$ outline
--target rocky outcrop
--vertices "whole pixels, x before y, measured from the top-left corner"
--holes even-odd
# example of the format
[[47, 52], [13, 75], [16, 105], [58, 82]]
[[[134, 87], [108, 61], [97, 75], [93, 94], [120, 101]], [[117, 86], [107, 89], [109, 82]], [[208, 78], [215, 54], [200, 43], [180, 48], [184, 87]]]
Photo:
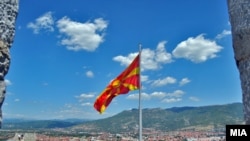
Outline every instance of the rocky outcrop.
[[12, 44], [14, 39], [15, 29], [15, 23], [18, 12], [18, 6], [19, 0], [0, 0], [0, 126], [1, 128], [2, 118], [2, 108], [1, 108], [5, 98], [6, 88], [5, 82], [4, 79], [5, 76], [8, 72], [10, 64], [10, 55], [9, 50]]
[[250, 1], [248, 0], [227, 0], [228, 5], [228, 9], [232, 31], [233, 46], [236, 64], [238, 68], [240, 75], [241, 84], [242, 90], [242, 94], [244, 109], [244, 115], [246, 124], [250, 124]]

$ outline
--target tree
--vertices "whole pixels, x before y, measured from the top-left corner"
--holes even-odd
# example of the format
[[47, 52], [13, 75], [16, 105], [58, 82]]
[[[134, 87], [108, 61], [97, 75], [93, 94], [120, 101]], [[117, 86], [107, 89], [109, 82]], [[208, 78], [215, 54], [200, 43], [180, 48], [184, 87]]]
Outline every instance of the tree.
[[250, 1], [248, 0], [227, 0], [228, 10], [231, 26], [232, 34], [233, 46], [236, 64], [239, 71], [241, 83], [242, 92], [243, 104], [244, 117], [245, 121], [246, 124], [250, 124]]
[[10, 55], [9, 50], [12, 44], [14, 39], [15, 29], [15, 23], [18, 12], [18, 6], [19, 0], [0, 0], [0, 126], [1, 128], [2, 120], [2, 105], [4, 101], [5, 97], [6, 89], [6, 85], [4, 79], [5, 76], [8, 72], [10, 64]]

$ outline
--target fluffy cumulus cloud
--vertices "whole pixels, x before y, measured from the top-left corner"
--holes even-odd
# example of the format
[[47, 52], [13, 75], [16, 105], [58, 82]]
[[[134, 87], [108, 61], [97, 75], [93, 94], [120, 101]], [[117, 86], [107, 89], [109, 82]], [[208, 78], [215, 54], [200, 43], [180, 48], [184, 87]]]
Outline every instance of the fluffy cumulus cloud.
[[75, 96], [75, 98], [77, 98], [79, 102], [86, 101], [88, 99], [94, 98], [95, 96], [95, 94], [93, 93], [86, 93], [88, 94], [83, 93], [83, 94], [78, 95], [80, 96]]
[[34, 21], [36, 22], [32, 22], [28, 23], [27, 27], [31, 29], [32, 29], [34, 34], [39, 34], [41, 30], [44, 30], [48, 32], [53, 32], [54, 30], [54, 20], [52, 16], [52, 12], [48, 12], [43, 15], [39, 17]]
[[202, 34], [195, 37], [191, 37], [184, 41], [183, 41], [177, 45], [177, 47], [173, 50], [172, 54], [177, 58], [184, 58], [192, 61], [193, 62], [198, 63], [203, 62], [209, 59], [214, 58], [218, 55], [216, 54], [221, 51], [222, 47], [218, 45], [217, 44], [216, 42], [208, 39], [205, 39], [203, 34]]
[[141, 61], [141, 66], [142, 70], [155, 70], [159, 68], [160, 62], [157, 62], [156, 59], [156, 53], [155, 51], [148, 48], [146, 48], [142, 50]]
[[175, 90], [175, 91], [171, 93], [167, 93], [166, 95], [167, 96], [163, 98], [161, 102], [164, 103], [172, 103], [182, 101], [182, 96], [186, 93], [184, 91], [180, 90]]
[[174, 92], [166, 94], [168, 95], [166, 96], [173, 97], [182, 97], [183, 96], [185, 92], [181, 90], [175, 90]]
[[163, 41], [159, 43], [157, 47], [155, 53], [156, 51], [156, 62], [163, 63], [168, 63], [172, 62], [172, 56], [171, 54], [167, 52], [165, 47], [166, 41]]
[[104, 41], [105, 31], [108, 25], [108, 22], [101, 18], [96, 19], [92, 22], [88, 22], [82, 23], [75, 21], [74, 21], [67, 17], [64, 17], [57, 21], [57, 26], [59, 30], [59, 31], [63, 36], [63, 38], [60, 43], [65, 46], [70, 50], [77, 51], [82, 50], [91, 51], [95, 51], [102, 42]]
[[189, 81], [192, 81], [187, 78], [183, 78], [179, 83], [180, 86], [186, 85], [187, 84], [191, 82]]
[[160, 99], [166, 97], [167, 94], [164, 92], [153, 92], [151, 95], [152, 98], [159, 98]]
[[29, 22], [27, 26], [27, 28], [28, 28], [32, 29], [34, 34], [39, 34], [41, 31], [52, 32], [54, 31], [54, 26], [56, 25], [60, 33], [59, 37], [61, 37], [60, 43], [65, 46], [70, 50], [77, 51], [82, 50], [91, 51], [95, 51], [104, 40], [105, 32], [106, 29], [108, 25], [108, 22], [101, 18], [94, 19], [94, 21], [92, 22], [88, 21], [84, 23], [74, 21], [67, 17], [66, 16], [62, 18], [55, 22], [55, 21], [52, 15], [54, 13], [50, 12], [48, 12], [37, 18], [34, 22]]
[[[142, 100], [158, 99], [163, 103], [169, 103], [178, 102], [182, 100], [182, 96], [186, 93], [184, 91], [180, 90], [175, 90], [174, 92], [170, 93], [163, 92], [159, 91], [153, 92], [150, 94], [146, 93], [142, 93], [141, 96]], [[134, 100], [138, 100], [139, 98], [139, 94], [131, 94], [127, 96], [127, 99]]]
[[[134, 100], [138, 100], [139, 98], [139, 94], [131, 94], [127, 96], [127, 99]], [[149, 94], [145, 93], [141, 93], [141, 99], [143, 100], [147, 100], [151, 99], [151, 96]]]
[[114, 57], [113, 60], [116, 61], [120, 62], [122, 64], [120, 65], [127, 66], [134, 60], [134, 59], [138, 53], [132, 53], [127, 56], [120, 56], [122, 55]]
[[94, 77], [94, 73], [91, 71], [87, 71], [86, 74], [87, 77], [92, 78]]
[[93, 105], [92, 101], [95, 96], [95, 94], [93, 93], [84, 93], [82, 94], [78, 95], [80, 96], [75, 96], [76, 99], [78, 99], [78, 103], [79, 102], [81, 106], [92, 106]]
[[166, 85], [171, 84], [177, 83], [176, 82], [177, 80], [175, 78], [171, 77], [164, 77], [166, 78], [154, 80], [152, 83], [152, 86], [157, 86], [157, 87]]
[[[165, 48], [166, 41], [161, 41], [163, 42], [159, 42], [155, 50], [149, 49], [150, 48], [145, 48], [142, 50], [141, 57], [141, 69], [142, 71], [147, 70], [156, 70], [161, 68], [163, 64], [170, 63], [172, 62], [172, 57], [171, 53], [168, 53]], [[117, 56], [113, 58], [113, 60], [121, 63], [121, 65], [128, 66], [136, 56], [139, 53], [132, 53], [127, 56]]]
[[8, 86], [12, 85], [12, 83], [9, 79], [5, 79], [4, 81], [6, 86]]

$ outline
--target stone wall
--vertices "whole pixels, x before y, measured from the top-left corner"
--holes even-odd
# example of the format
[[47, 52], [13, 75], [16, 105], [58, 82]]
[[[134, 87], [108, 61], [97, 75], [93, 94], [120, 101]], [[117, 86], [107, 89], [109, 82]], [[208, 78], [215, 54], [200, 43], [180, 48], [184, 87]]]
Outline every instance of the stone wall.
[[230, 18], [230, 22], [232, 27], [233, 43], [233, 46], [235, 54], [235, 59], [238, 61], [245, 59], [249, 57], [250, 57], [250, 46], [249, 48], [250, 42], [250, 1], [248, 0], [228, 0], [228, 10]]
[[238, 68], [240, 75], [242, 94], [244, 109], [244, 115], [246, 123], [246, 124], [250, 124], [250, 1], [248, 0], [227, 0], [228, 6], [228, 10], [231, 26], [232, 32], [233, 46], [236, 64]]
[[14, 39], [15, 29], [15, 23], [18, 12], [18, 8], [19, 0], [0, 0], [0, 126], [1, 128], [2, 118], [2, 105], [4, 101], [5, 97], [6, 90], [6, 86], [4, 80], [5, 75], [7, 74], [9, 69], [10, 63], [10, 54], [9, 50], [12, 44]]

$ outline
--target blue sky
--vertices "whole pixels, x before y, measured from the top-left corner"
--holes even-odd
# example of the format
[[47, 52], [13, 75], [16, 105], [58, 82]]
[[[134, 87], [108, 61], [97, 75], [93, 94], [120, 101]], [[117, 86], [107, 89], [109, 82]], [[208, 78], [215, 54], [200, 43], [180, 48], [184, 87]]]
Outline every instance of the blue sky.
[[240, 102], [242, 98], [238, 71], [235, 64], [231, 38], [231, 34], [226, 2], [221, 0], [177, 0], [173, 1], [167, 0], [138, 0], [134, 1], [130, 0], [103, 1], [99, 0], [76, 0], [72, 1], [46, 0], [34, 2], [30, 0], [20, 0], [20, 7], [16, 27], [15, 40], [11, 49], [12, 60], [10, 70], [6, 78], [7, 92], [3, 110], [4, 118], [60, 119], [72, 118], [97, 119], [108, 117], [123, 111], [138, 107], [138, 91], [133, 91], [126, 95], [116, 97], [104, 113], [100, 115], [93, 107], [94, 100], [103, 90], [113, 78], [120, 74], [133, 59], [138, 51], [138, 44], [142, 44], [142, 104], [142, 108], [166, 108], [186, 106], [199, 106]]

